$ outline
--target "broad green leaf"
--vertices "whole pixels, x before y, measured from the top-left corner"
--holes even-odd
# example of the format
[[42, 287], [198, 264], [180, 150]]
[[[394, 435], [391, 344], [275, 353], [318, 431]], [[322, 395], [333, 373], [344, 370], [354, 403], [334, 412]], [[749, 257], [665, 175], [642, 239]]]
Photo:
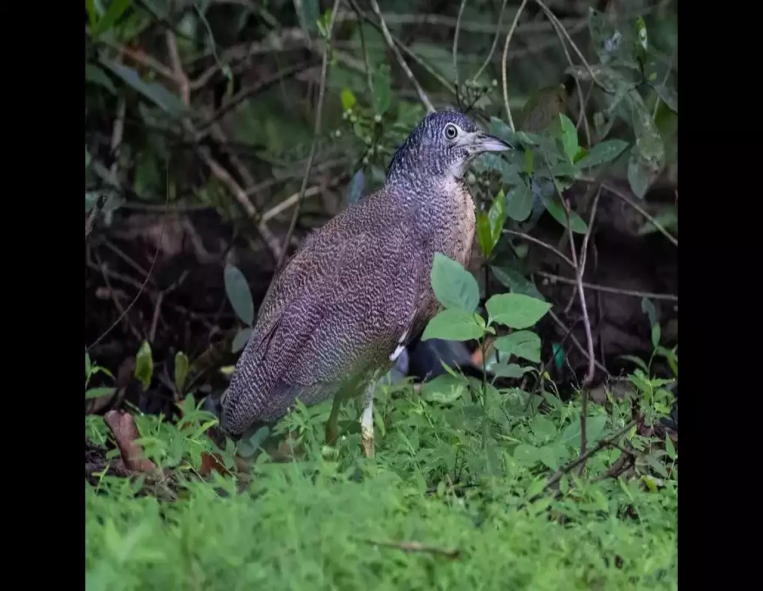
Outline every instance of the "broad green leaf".
[[659, 319], [656, 307], [655, 306], [652, 301], [645, 297], [643, 297], [641, 301], [641, 305], [642, 311], [646, 314], [649, 321], [650, 327], [651, 327], [658, 323]]
[[514, 458], [526, 465], [530, 465], [535, 463], [539, 460], [537, 447], [527, 444], [519, 444], [514, 451]]
[[187, 356], [181, 350], [175, 354], [174, 371], [174, 383], [179, 393], [182, 393], [184, 388], [189, 368], [189, 361]]
[[498, 351], [519, 357], [535, 363], [540, 363], [540, 357], [541, 341], [537, 334], [526, 330], [519, 330], [507, 336], [503, 336], [496, 339], [494, 346]]
[[588, 168], [614, 161], [628, 147], [628, 143], [622, 140], [615, 139], [601, 142], [592, 147], [588, 154], [576, 163], [579, 168]]
[[500, 362], [502, 363], [496, 363], [489, 367], [489, 372], [498, 377], [502, 377], [516, 379], [522, 378], [525, 374], [526, 370], [520, 366], [514, 363]]
[[551, 306], [549, 303], [537, 299], [523, 294], [512, 293], [508, 294], [498, 294], [491, 297], [485, 304], [491, 321], [506, 325], [516, 330], [528, 328], [534, 325], [547, 313]]
[[530, 426], [536, 438], [541, 441], [553, 438], [557, 432], [557, 428], [551, 420], [540, 414], [536, 414], [530, 424]]
[[651, 334], [651, 339], [653, 347], [657, 348], [659, 345], [661, 337], [661, 329], [659, 324], [655, 323], [652, 327]]
[[651, 468], [656, 472], [663, 478], [668, 479], [669, 475], [663, 463], [651, 454], [644, 456], [644, 458]]
[[108, 60], [102, 60], [101, 63], [131, 87], [174, 118], [179, 118], [188, 113], [188, 110], [179, 97], [160, 84], [144, 82], [136, 71], [117, 62]]
[[[601, 436], [608, 420], [607, 416], [598, 415], [600, 416], [589, 416], [586, 420], [586, 440], [588, 448], [595, 443]], [[580, 446], [580, 437], [581, 431], [579, 419], [576, 419], [563, 430], [560, 438], [563, 443], [578, 450]]]
[[588, 16], [588, 22], [590, 34], [596, 52], [602, 64], [618, 61], [625, 64], [635, 64], [635, 58], [634, 35], [627, 30], [621, 31], [617, 29], [614, 19], [608, 14], [589, 7]]
[[525, 152], [525, 173], [531, 176], [534, 171], [534, 151], [531, 149], [527, 149]]
[[85, 375], [86, 377], [90, 375], [91, 371], [91, 360], [88, 352], [86, 350], [85, 352]]
[[666, 447], [666, 452], [668, 456], [671, 460], [675, 460], [677, 457], [677, 453], [674, 445], [670, 437], [666, 435], [665, 445]]
[[621, 355], [620, 358], [630, 361], [634, 363], [644, 371], [648, 371], [648, 367], [646, 363], [641, 359], [635, 356], [631, 355]]
[[576, 155], [579, 147], [578, 135], [574, 124], [565, 114], [560, 114], [559, 116], [561, 131], [561, 139], [565, 154], [570, 163], [572, 163], [575, 155]]
[[489, 258], [493, 248], [493, 242], [490, 227], [490, 223], [487, 212], [482, 211], [478, 213], [476, 220], [476, 234], [481, 249], [485, 257]]
[[502, 189], [501, 189], [494, 199], [488, 213], [490, 233], [492, 241], [491, 250], [494, 248], [500, 238], [506, 217], [506, 197]]
[[241, 271], [236, 267], [232, 265], [226, 265], [224, 272], [224, 282], [227, 296], [236, 314], [244, 324], [251, 326], [254, 319], [254, 308], [250, 290], [246, 279]]
[[457, 262], [438, 252], [434, 256], [431, 274], [431, 284], [438, 301], [447, 309], [455, 309], [473, 312], [479, 303], [479, 287], [475, 278]]
[[92, 31], [91, 30], [93, 36], [97, 36], [111, 28], [127, 9], [132, 4], [132, 0], [112, 0], [105, 14], [97, 23]]
[[341, 92], [341, 100], [343, 108], [345, 111], [355, 106], [356, 102], [356, 98], [353, 92], [348, 88], [344, 88]]
[[532, 212], [533, 196], [530, 188], [525, 181], [521, 180], [509, 193], [506, 204], [506, 214], [512, 219], [519, 222], [523, 222], [529, 217]]
[[445, 404], [451, 404], [463, 396], [467, 388], [467, 384], [463, 379], [447, 374], [443, 374], [424, 384], [422, 388], [422, 395], [425, 400]]
[[105, 88], [113, 94], [116, 94], [116, 89], [111, 80], [100, 67], [87, 63], [85, 66], [85, 80], [94, 84], [97, 84]]
[[92, 399], [104, 397], [113, 395], [117, 388], [109, 387], [99, 387], [90, 389], [85, 392], [85, 399]]
[[[556, 196], [542, 200], [547, 210], [564, 228], [568, 227], [567, 213], [559, 198]], [[574, 210], [570, 209], [569, 214], [569, 226], [572, 232], [582, 234], [587, 233], [587, 224]]]
[[231, 353], [236, 353], [244, 348], [249, 340], [253, 331], [252, 327], [247, 327], [238, 331], [233, 340], [231, 348]]
[[137, 354], [134, 375], [141, 381], [144, 391], [150, 386], [153, 374], [153, 362], [151, 346], [147, 341], [143, 341]]
[[646, 106], [640, 94], [636, 90], [632, 90], [627, 93], [626, 98], [631, 110], [631, 119], [637, 142], [631, 151], [628, 169], [628, 177], [632, 190], [639, 198], [643, 198], [650, 185], [660, 172], [665, 162], [665, 149], [663, 140], [649, 110]]
[[490, 266], [497, 280], [506, 287], [510, 289], [513, 293], [520, 293], [544, 301], [545, 299], [532, 282], [527, 279], [520, 273], [512, 269], [496, 266]]
[[85, 0], [87, 12], [88, 12], [89, 24], [91, 31], [94, 29], [98, 21], [98, 15], [94, 0]]
[[559, 463], [557, 458], [557, 454], [555, 448], [548, 446], [544, 446], [538, 449], [538, 459], [547, 467], [552, 470], [557, 470], [559, 467]]
[[85, 195], [85, 213], [89, 213], [97, 202], [99, 195], [96, 193], [91, 192], [87, 192]]
[[464, 341], [472, 339], [478, 339], [482, 337], [484, 333], [484, 329], [480, 324], [475, 313], [457, 309], [447, 309], [438, 313], [427, 325], [420, 340], [428, 340], [433, 338], [456, 341]]
[[645, 77], [650, 86], [655, 90], [662, 101], [674, 112], [678, 113], [678, 102], [677, 91], [672, 87], [671, 72], [667, 64], [657, 59], [651, 59], [644, 65]]

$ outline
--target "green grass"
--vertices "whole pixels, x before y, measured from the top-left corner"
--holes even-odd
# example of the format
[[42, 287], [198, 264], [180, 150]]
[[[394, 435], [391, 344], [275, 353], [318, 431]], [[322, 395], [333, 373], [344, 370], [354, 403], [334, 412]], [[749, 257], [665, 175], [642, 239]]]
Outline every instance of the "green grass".
[[[579, 405], [546, 394], [547, 412], [540, 414], [535, 403], [525, 410], [524, 392], [490, 390], [486, 407], [467, 388], [443, 402], [443, 379], [418, 394], [406, 386], [379, 393], [376, 459], [361, 457], [355, 407], [343, 409], [343, 436], [336, 450], [322, 446], [322, 430], [329, 405], [297, 409], [279, 427], [299, 430], [306, 451], [299, 462], [277, 464], [260, 455], [248, 485], [216, 474], [207, 482], [193, 475], [205, 437], [200, 431], [207, 418], [201, 413], [179, 430], [152, 417], [137, 417], [142, 436], [160, 434], [146, 449], [147, 456], [173, 473], [180, 483], [176, 501], [160, 501], [138, 482], [104, 476], [96, 487], [85, 484], [87, 589], [523, 589], [675, 589], [677, 585], [677, 468], [666, 452], [656, 453], [656, 442], [629, 432], [626, 439], [645, 457], [635, 465], [644, 475], [659, 457], [658, 472], [672, 468], [662, 487], [644, 486], [644, 478], [597, 479], [622, 452], [607, 448], [590, 459], [581, 478], [575, 469], [561, 480], [559, 496], [547, 491], [532, 503], [553, 467], [576, 457], [579, 440], [571, 437], [579, 420]], [[590, 409], [588, 439], [604, 438], [626, 424], [626, 404]], [[428, 546], [423, 552], [404, 549], [410, 542]], [[88, 419], [89, 432], [102, 432], [96, 419]]]

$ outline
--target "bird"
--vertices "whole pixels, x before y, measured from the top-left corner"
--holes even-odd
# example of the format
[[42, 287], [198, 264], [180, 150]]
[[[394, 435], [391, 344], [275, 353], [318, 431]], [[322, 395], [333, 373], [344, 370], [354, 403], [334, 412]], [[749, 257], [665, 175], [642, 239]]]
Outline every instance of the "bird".
[[475, 206], [465, 176], [473, 160], [484, 152], [499, 152], [514, 149], [510, 144], [481, 130], [469, 116], [454, 110], [442, 110], [427, 114], [392, 155], [383, 187], [341, 211], [319, 229], [308, 235], [272, 281], [261, 305], [253, 332], [236, 364], [229, 383], [220, 400], [222, 431], [235, 439], [281, 419], [292, 409], [297, 398], [307, 407], [334, 397], [325, 437], [330, 444], [336, 443], [338, 414], [342, 401], [353, 395], [363, 395], [363, 412], [360, 420], [362, 453], [371, 459], [375, 453], [373, 406], [376, 381], [390, 370], [409, 342], [420, 334], [439, 306], [429, 280], [435, 253], [442, 254], [466, 267], [470, 259], [475, 231]]

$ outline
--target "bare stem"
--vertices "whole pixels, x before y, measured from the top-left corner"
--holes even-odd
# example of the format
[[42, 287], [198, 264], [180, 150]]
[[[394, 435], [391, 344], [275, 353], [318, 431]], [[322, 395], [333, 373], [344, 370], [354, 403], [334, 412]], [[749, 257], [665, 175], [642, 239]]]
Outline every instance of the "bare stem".
[[457, 18], [452, 51], [454, 75], [454, 86], [457, 98], [459, 95], [459, 76], [457, 60], [457, 54], [460, 28], [462, 16], [467, 0], [462, 0]]
[[491, 49], [485, 61], [476, 74], [473, 78], [474, 81], [478, 80], [481, 75], [486, 68], [489, 64], [492, 58], [496, 48], [500, 34], [502, 18], [505, 8], [507, 0], [503, 0], [501, 8], [498, 19], [498, 23], [496, 27], [496, 30]]
[[321, 124], [329, 57], [330, 50], [334, 25], [341, 0], [334, 0], [329, 26], [326, 35], [326, 40], [321, 69], [321, 79], [316, 116], [313, 139], [309, 156], [300, 191], [299, 199], [293, 214], [292, 219], [277, 262], [276, 270], [280, 269], [285, 259], [289, 244], [298, 218], [304, 198], [316, 150], [318, 140], [321, 130]]
[[507, 35], [502, 56], [502, 84], [505, 107], [507, 115], [507, 121], [512, 131], [516, 131], [514, 125], [510, 110], [507, 83], [507, 60], [509, 44], [517, 25], [522, 12], [528, 0], [523, 0], [517, 12]]

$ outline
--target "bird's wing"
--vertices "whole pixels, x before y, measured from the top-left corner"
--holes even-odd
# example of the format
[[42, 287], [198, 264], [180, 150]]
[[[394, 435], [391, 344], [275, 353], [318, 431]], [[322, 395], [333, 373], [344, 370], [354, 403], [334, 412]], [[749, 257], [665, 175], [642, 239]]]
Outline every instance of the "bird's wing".
[[252, 336], [239, 360], [224, 401], [227, 428], [243, 432], [254, 419], [275, 418], [282, 414], [301, 391], [316, 401], [341, 382], [388, 363], [398, 344], [410, 338], [411, 328], [419, 319], [420, 295], [425, 266], [405, 218], [381, 220], [373, 215], [373, 222], [366, 225], [341, 219], [308, 240], [275, 280], [264, 301]]

